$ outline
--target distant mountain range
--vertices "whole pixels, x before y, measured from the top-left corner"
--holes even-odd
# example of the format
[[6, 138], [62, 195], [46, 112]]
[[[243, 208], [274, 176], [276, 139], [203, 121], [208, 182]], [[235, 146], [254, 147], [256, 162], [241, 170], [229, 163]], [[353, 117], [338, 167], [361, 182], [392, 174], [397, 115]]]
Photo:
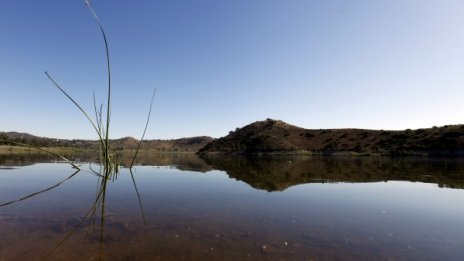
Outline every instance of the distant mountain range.
[[[159, 152], [197, 152], [201, 154], [224, 154], [235, 155], [242, 154], [246, 155], [255, 154], [312, 154], [335, 155], [371, 155], [375, 154], [384, 155], [415, 155], [438, 156], [464, 156], [464, 125], [449, 125], [424, 129], [393, 131], [383, 130], [349, 129], [306, 129], [288, 124], [279, 120], [268, 119], [263, 121], [258, 121], [230, 132], [227, 136], [217, 139], [206, 136], [166, 140], [148, 140], [143, 142], [141, 148], [145, 150], [153, 150]], [[9, 132], [0, 132], [0, 139], [7, 139], [37, 146], [50, 147], [73, 147], [87, 149], [98, 149], [98, 142], [90, 140], [72, 140], [44, 138], [25, 133]], [[110, 145], [113, 150], [130, 150], [136, 148], [138, 140], [130, 137], [111, 140]]]
[[[97, 150], [99, 147], [98, 141], [94, 140], [83, 140], [75, 139], [71, 140], [65, 139], [59, 139], [39, 137], [27, 133], [9, 132], [0, 132], [0, 139], [9, 140], [42, 147], [69, 147], [87, 149], [93, 149]], [[146, 140], [142, 142], [141, 149], [146, 150], [153, 150], [159, 152], [196, 152], [214, 139], [210, 137], [202, 136], [200, 137], [195, 137], [165, 140]], [[110, 147], [115, 150], [127, 150], [136, 149], [139, 140], [129, 137], [110, 140]]]

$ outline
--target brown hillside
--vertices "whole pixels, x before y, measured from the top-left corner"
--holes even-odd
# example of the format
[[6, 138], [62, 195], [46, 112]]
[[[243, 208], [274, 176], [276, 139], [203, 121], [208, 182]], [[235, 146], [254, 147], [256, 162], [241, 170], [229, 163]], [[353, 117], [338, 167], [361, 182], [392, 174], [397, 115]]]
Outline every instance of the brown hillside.
[[395, 131], [352, 129], [306, 129], [291, 125], [279, 120], [269, 120], [255, 122], [242, 128], [238, 128], [225, 137], [216, 140], [201, 149], [199, 153], [240, 154], [271, 153], [316, 153], [325, 154], [348, 153], [402, 155], [464, 155], [464, 125], [455, 125], [426, 129]]
[[[0, 132], [0, 145], [13, 145], [7, 141], [23, 143], [35, 146], [44, 147], [67, 147], [89, 149], [94, 150], [98, 150], [99, 146], [99, 142], [94, 140], [76, 140], [58, 139], [38, 137], [27, 133], [9, 132]], [[141, 149], [146, 150], [150, 150], [160, 152], [196, 152], [214, 139], [210, 137], [202, 136], [200, 137], [195, 137], [166, 140], [145, 140], [142, 142]], [[110, 140], [110, 148], [116, 150], [132, 150], [137, 148], [139, 140], [131, 137], [123, 137], [125, 138]]]
[[213, 138], [204, 136], [199, 137], [183, 138], [179, 139], [167, 140], [153, 140], [147, 141], [142, 144], [142, 149], [155, 150], [161, 152], [169, 151], [182, 152], [196, 152], [202, 148], [206, 145], [213, 141]]

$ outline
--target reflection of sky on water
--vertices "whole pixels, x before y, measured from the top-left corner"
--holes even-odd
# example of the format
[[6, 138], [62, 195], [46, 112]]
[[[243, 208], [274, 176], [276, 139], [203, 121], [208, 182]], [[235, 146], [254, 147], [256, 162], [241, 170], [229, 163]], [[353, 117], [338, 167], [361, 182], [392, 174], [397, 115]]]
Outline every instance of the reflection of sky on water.
[[[305, 248], [333, 248], [343, 252], [346, 247], [363, 248], [361, 256], [377, 257], [378, 252], [392, 253], [390, 257], [427, 258], [446, 257], [451, 260], [464, 256], [462, 248], [464, 241], [464, 190], [440, 188], [436, 184], [404, 181], [373, 182], [367, 183], [309, 183], [292, 186], [282, 191], [269, 192], [254, 188], [248, 184], [230, 177], [226, 172], [215, 170], [204, 173], [180, 170], [168, 167], [139, 166], [134, 169], [134, 175], [141, 198], [148, 227], [156, 227], [157, 236], [162, 237], [167, 233], [180, 233], [187, 228], [200, 235], [221, 233], [225, 237], [239, 233], [245, 233], [249, 239], [223, 243], [233, 248], [249, 247], [251, 243], [272, 242], [275, 246], [286, 241], [302, 247], [292, 252], [305, 258]], [[13, 233], [6, 228], [20, 218], [31, 224], [38, 220], [54, 222], [64, 219], [83, 217], [95, 199], [98, 177], [88, 172], [83, 171], [52, 190], [15, 204], [0, 208], [0, 221], [8, 222], [1, 233]], [[0, 203], [27, 195], [56, 183], [72, 174], [73, 170], [68, 165], [47, 163], [0, 171]], [[106, 195], [105, 210], [110, 220], [141, 227], [142, 216], [131, 178], [127, 169], [122, 169], [116, 180], [109, 181]], [[47, 233], [46, 228], [38, 227], [38, 232]], [[210, 238], [204, 238], [205, 242], [216, 242]], [[414, 249], [411, 253], [400, 251]]]

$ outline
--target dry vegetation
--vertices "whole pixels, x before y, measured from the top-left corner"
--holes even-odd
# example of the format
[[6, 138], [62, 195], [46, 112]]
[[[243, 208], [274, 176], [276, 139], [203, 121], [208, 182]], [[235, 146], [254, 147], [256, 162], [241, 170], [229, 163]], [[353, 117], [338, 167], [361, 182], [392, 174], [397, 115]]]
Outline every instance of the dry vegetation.
[[361, 154], [370, 155], [374, 154], [389, 155], [464, 155], [464, 125], [455, 125], [423, 129], [396, 131], [353, 129], [306, 129], [290, 125], [282, 121], [267, 119], [269, 120], [255, 122], [242, 128], [238, 128], [227, 136], [216, 140], [201, 149], [199, 153], [242, 154], [267, 153], [313, 153], [330, 155], [337, 154]]
[[[66, 151], [73, 150], [93, 150], [97, 151], [99, 148], [99, 141], [91, 140], [72, 140], [60, 139], [44, 138], [25, 133], [9, 132], [0, 132], [0, 153], [5, 152], [11, 152], [11, 146], [3, 147], [10, 144], [7, 142], [2, 142], [1, 140], [13, 141], [39, 147], [52, 148], [56, 150], [59, 148]], [[142, 150], [161, 152], [196, 152], [214, 139], [210, 137], [190, 137], [192, 138], [187, 138], [167, 140], [147, 140], [142, 142], [141, 147]], [[139, 140], [129, 137], [109, 141], [110, 148], [117, 151], [128, 150], [134, 150], [138, 147]], [[14, 146], [17, 153], [23, 151], [27, 152], [34, 149], [28, 148], [19, 148], [18, 146]]]
[[[141, 149], [146, 151], [161, 152], [198, 152], [202, 154], [247, 154], [270, 153], [312, 154], [335, 155], [388, 155], [392, 156], [401, 155], [452, 156], [464, 156], [464, 125], [449, 125], [424, 129], [395, 131], [355, 129], [306, 129], [290, 125], [282, 121], [269, 119], [264, 121], [258, 121], [242, 128], [238, 128], [225, 137], [215, 140], [207, 136], [167, 140], [150, 140], [142, 142]], [[42, 147], [53, 148], [87, 150], [98, 150], [99, 146], [98, 141], [80, 140], [63, 140], [37, 137], [29, 134], [9, 132], [5, 133], [0, 133], [0, 140], [5, 139]], [[127, 151], [136, 150], [139, 140], [129, 137], [109, 141], [111, 148], [116, 151]], [[5, 147], [0, 152], [9, 151]]]

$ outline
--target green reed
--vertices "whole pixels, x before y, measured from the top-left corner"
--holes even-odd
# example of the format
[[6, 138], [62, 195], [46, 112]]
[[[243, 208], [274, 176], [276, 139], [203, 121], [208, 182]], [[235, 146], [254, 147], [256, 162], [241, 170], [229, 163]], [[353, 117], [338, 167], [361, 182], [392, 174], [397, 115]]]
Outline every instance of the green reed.
[[[98, 136], [100, 151], [100, 162], [104, 168], [105, 176], [116, 171], [119, 165], [115, 162], [113, 162], [110, 152], [109, 136], [111, 113], [111, 68], [108, 42], [106, 34], [101, 21], [91, 5], [89, 0], [85, 0], [85, 4], [96, 21], [103, 38], [105, 49], [107, 81], [107, 91], [106, 114], [106, 118], [103, 118], [103, 103], [98, 108], [96, 102], [95, 93], [93, 93], [93, 102], [95, 114], [95, 120], [93, 120], [87, 112], [80, 106], [78, 102], [71, 97], [47, 71], [45, 73], [52, 83], [56, 87], [79, 109], [91, 124]], [[139, 151], [147, 129], [152, 108], [155, 92], [155, 90], [152, 97], [149, 111], [144, 131], [141, 139], [139, 142], [132, 161], [130, 168], [132, 168]]]

